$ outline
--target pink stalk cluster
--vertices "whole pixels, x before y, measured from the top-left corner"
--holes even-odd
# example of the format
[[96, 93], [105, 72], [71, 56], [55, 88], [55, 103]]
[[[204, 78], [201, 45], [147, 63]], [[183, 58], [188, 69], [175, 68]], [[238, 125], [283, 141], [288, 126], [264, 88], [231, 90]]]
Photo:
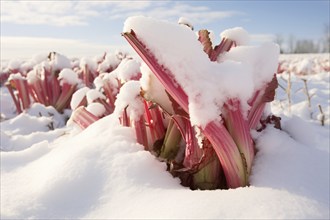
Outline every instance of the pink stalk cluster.
[[[134, 97], [134, 103], [125, 103], [126, 100], [118, 100], [120, 96], [120, 93], [124, 93], [125, 88], [129, 87], [133, 83], [138, 83], [141, 76], [141, 74], [138, 70], [136, 73], [131, 73], [131, 77], [123, 79], [119, 75], [121, 74], [114, 72], [99, 75], [98, 82], [102, 85], [99, 89], [100, 94], [106, 98], [103, 99], [99, 98], [92, 100], [92, 103], [98, 103], [104, 105], [105, 112], [101, 115], [97, 116], [95, 112], [91, 111], [88, 111], [88, 107], [91, 103], [88, 99], [88, 91], [81, 95], [77, 105], [73, 107], [74, 109], [73, 113], [71, 117], [71, 121], [78, 125], [82, 129], [84, 129], [99, 119], [110, 114], [116, 113], [121, 125], [134, 128], [137, 142], [143, 145], [146, 150], [153, 151], [155, 147], [155, 143], [164, 139], [166, 128], [164, 122], [164, 112], [159, 106], [150, 101], [144, 100], [143, 93], [139, 86], [135, 93], [128, 94]], [[125, 105], [115, 112], [115, 106], [118, 101], [125, 104]], [[134, 106], [138, 103], [138, 107]], [[89, 89], [85, 87], [84, 89]]]
[[64, 109], [69, 107], [70, 100], [72, 95], [76, 89], [77, 85], [73, 83], [69, 82], [64, 79], [59, 79], [57, 75], [50, 69], [43, 68], [42, 71], [35, 70], [35, 72], [30, 72], [31, 76], [22, 77], [10, 77], [6, 85], [14, 101], [16, 108], [17, 112], [20, 113], [25, 109], [29, 108], [31, 103], [31, 97], [34, 102], [36, 102], [43, 104], [46, 106], [50, 105], [55, 107], [58, 112], [62, 112]]
[[[15, 64], [9, 64], [6, 70], [2, 71], [0, 76], [1, 84], [4, 82], [10, 93], [15, 104], [17, 113], [20, 113], [24, 110], [30, 107], [33, 102], [37, 102], [47, 106], [52, 106], [59, 112], [63, 112], [63, 110], [70, 107], [71, 97], [78, 87], [78, 82], [71, 82], [63, 78], [59, 77], [61, 71], [65, 69], [70, 70], [73, 75], [77, 75], [80, 80], [79, 84], [93, 88], [94, 86], [93, 81], [98, 77], [102, 75], [102, 73], [116, 69], [122, 60], [128, 56], [125, 53], [119, 52], [112, 54], [105, 53], [96, 59], [85, 61], [71, 61], [63, 55], [53, 52], [51, 52], [47, 58], [45, 57], [46, 60], [38, 61], [32, 60], [25, 63], [15, 62]], [[107, 114], [112, 113], [114, 108], [114, 98], [116, 94], [112, 91], [109, 85], [105, 81], [104, 86], [104, 90], [110, 99], [109, 103], [101, 103], [106, 106]]]
[[[188, 96], [167, 67], [158, 63], [157, 59], [153, 53], [148, 49], [148, 45], [144, 45], [139, 39], [132, 29], [131, 32], [123, 33], [123, 35], [163, 85], [173, 105], [174, 113], [168, 115], [170, 120], [160, 147], [159, 156], [167, 161], [169, 165], [169, 171], [175, 176], [179, 176], [182, 181], [182, 184], [195, 189], [235, 188], [249, 185], [249, 178], [255, 153], [254, 143], [250, 133], [250, 129], [256, 129], [261, 119], [266, 102], [274, 100], [274, 92], [277, 86], [277, 82], [275, 76], [263, 89], [256, 91], [249, 103], [250, 107], [247, 119], [242, 114], [240, 99], [228, 99], [222, 107], [222, 113], [217, 120], [211, 121], [204, 127], [192, 127], [189, 117], [188, 103]], [[211, 61], [216, 61], [219, 55], [229, 50], [236, 45], [234, 40], [223, 38], [220, 44], [213, 47], [207, 30], [203, 30], [199, 32], [199, 40], [202, 44]], [[157, 148], [152, 149], [157, 152]]]

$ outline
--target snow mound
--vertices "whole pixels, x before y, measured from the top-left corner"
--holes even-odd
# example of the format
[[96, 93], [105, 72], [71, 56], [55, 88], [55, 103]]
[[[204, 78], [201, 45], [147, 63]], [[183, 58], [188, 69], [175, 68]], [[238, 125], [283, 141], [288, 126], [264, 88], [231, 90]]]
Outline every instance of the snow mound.
[[136, 143], [133, 129], [126, 127], [121, 127], [116, 118], [109, 116], [94, 123], [82, 132], [75, 136], [54, 144], [49, 144], [42, 142], [26, 150], [15, 153], [10, 152], [1, 154], [1, 218], [33, 218], [37, 219], [68, 218], [108, 219], [113, 218], [164, 218], [175, 219], [184, 218], [219, 219], [227, 218], [282, 219], [329, 218], [329, 165], [329, 154], [325, 154], [311, 146], [304, 146], [290, 138], [285, 132], [270, 128], [264, 131], [258, 138], [257, 145], [259, 149], [253, 170], [252, 181], [252, 186], [233, 190], [197, 191], [192, 191], [181, 186], [178, 179], [173, 178], [166, 170], [165, 164], [158, 161], [140, 145]]

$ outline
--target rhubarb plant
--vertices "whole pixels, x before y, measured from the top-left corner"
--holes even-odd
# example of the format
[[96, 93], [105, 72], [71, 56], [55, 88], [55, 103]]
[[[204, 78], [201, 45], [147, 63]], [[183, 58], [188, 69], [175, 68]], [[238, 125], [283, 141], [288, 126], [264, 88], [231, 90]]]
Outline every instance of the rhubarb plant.
[[[169, 123], [165, 137], [160, 155], [166, 158], [172, 173], [180, 177], [184, 185], [188, 185], [192, 188], [199, 188], [204, 189], [221, 187], [219, 183], [225, 180], [227, 188], [235, 188], [248, 185], [255, 153], [253, 140], [250, 133], [250, 129], [255, 129], [261, 119], [265, 103], [271, 101], [276, 87], [276, 78], [271, 79], [277, 68], [278, 48], [272, 44], [269, 56], [270, 61], [266, 62], [269, 67], [262, 67], [263, 72], [258, 82], [254, 83], [259, 73], [254, 74], [254, 64], [250, 59], [243, 60], [239, 57], [240, 61], [226, 59], [226, 54], [231, 52], [231, 48], [236, 47], [240, 50], [260, 50], [264, 48], [245, 48], [245, 39], [247, 34], [242, 28], [223, 32], [221, 43], [213, 48], [207, 29], [198, 32], [198, 42], [192, 31], [185, 26], [179, 26], [142, 17], [132, 17], [126, 21], [123, 35], [147, 65], [163, 86], [173, 105], [174, 112], [167, 115], [172, 118], [181, 134], [182, 140], [178, 141], [177, 131], [173, 130], [173, 122]], [[225, 84], [246, 79], [250, 86], [242, 92]], [[170, 30], [174, 33], [173, 38], [167, 39], [161, 34]], [[209, 175], [202, 175], [204, 179], [200, 183], [197, 179], [204, 168]], [[211, 84], [214, 79], [224, 81], [221, 85]], [[184, 52], [178, 50], [188, 49], [190, 53], [188, 58]], [[184, 140], [184, 156], [179, 157]], [[256, 54], [254, 62], [263, 62], [259, 58]], [[169, 137], [173, 137], [173, 142], [168, 146]], [[143, 26], [148, 26], [152, 32], [144, 30]], [[198, 50], [204, 51], [205, 55], [201, 55]], [[155, 103], [159, 106], [164, 106], [164, 103]], [[172, 153], [165, 152], [176, 152], [175, 159]], [[204, 59], [207, 55], [209, 63]], [[215, 86], [223, 86], [220, 90]], [[212, 184], [204, 184], [211, 180]], [[221, 93], [212, 93], [215, 91], [221, 91]], [[173, 43], [173, 47], [167, 48]], [[209, 89], [205, 85], [210, 85]], [[204, 91], [208, 89], [212, 92]]]
[[[54, 52], [49, 53], [49, 55], [36, 55], [33, 59], [23, 63], [15, 60], [11, 61], [6, 69], [0, 73], [0, 84], [4, 83], [9, 91], [16, 107], [16, 112], [20, 113], [24, 110], [30, 108], [31, 104], [36, 103], [40, 103], [46, 106], [53, 106], [57, 111], [61, 113], [66, 109], [70, 109], [74, 110], [80, 106], [88, 107], [87, 99], [82, 98], [80, 103], [73, 104], [74, 107], [70, 106], [71, 99], [73, 94], [82, 87], [99, 90], [106, 95], [106, 99], [100, 99], [93, 101], [102, 104], [106, 111], [104, 115], [111, 114], [114, 110], [114, 103], [122, 79], [117, 77], [118, 74], [113, 74], [109, 77], [110, 73], [114, 72], [120, 66], [124, 69], [131, 65], [120, 65], [123, 60], [125, 64], [132, 63], [131, 58], [125, 53], [118, 51], [114, 53], [105, 53], [101, 56], [92, 59], [86, 58], [71, 60], [61, 54]], [[131, 77], [127, 72], [136, 70], [134, 69], [128, 69], [122, 78]], [[137, 72], [132, 77], [138, 79], [141, 74]], [[117, 82], [113, 82], [113, 75], [114, 75]], [[98, 105], [93, 104], [92, 108]], [[134, 63], [136, 69], [137, 63]]]

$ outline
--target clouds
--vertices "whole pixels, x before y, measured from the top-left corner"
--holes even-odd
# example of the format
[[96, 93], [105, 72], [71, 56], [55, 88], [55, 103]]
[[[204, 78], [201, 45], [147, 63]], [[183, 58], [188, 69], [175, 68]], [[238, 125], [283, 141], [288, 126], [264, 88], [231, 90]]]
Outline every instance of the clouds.
[[206, 6], [198, 6], [191, 2], [152, 1], [65, 1], [1, 1], [1, 22], [20, 24], [44, 24], [54, 26], [74, 26], [89, 25], [92, 17], [105, 20], [124, 20], [129, 16], [142, 14], [148, 16], [160, 19], [177, 20], [181, 16], [189, 18], [194, 24], [203, 24], [243, 14], [242, 12], [234, 11], [219, 11]]
[[[172, 2], [168, 1], [166, 2], [160, 1], [162, 2], [149, 2], [149, 4], [144, 7], [132, 9], [124, 8], [120, 11], [116, 8], [112, 10], [109, 14], [109, 19], [115, 19], [126, 18], [130, 16], [137, 15], [143, 15], [152, 17], [158, 19], [164, 19], [172, 21], [177, 21], [181, 17], [186, 17], [190, 20], [195, 24], [204, 24], [239, 15], [241, 15], [244, 13], [237, 11], [224, 11], [214, 10], [206, 6], [199, 6], [188, 4], [190, 2]], [[123, 9], [128, 9], [124, 11]]]
[[1, 22], [5, 22], [19, 24], [46, 24], [56, 26], [88, 25], [87, 21], [83, 15], [89, 11], [85, 10], [74, 10], [75, 4], [74, 2], [64, 1], [2, 1], [1, 4]]

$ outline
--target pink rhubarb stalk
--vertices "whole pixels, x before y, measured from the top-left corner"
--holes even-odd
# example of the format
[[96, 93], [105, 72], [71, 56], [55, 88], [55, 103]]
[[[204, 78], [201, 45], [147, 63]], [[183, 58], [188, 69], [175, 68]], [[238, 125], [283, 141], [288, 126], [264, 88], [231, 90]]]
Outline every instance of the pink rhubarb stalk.
[[84, 106], [80, 106], [73, 112], [72, 117], [72, 121], [76, 124], [81, 128], [84, 129], [86, 128], [93, 123], [99, 119], [98, 117], [86, 110]]
[[147, 134], [144, 118], [145, 117], [141, 116], [140, 119], [133, 122], [133, 126], [135, 130], [137, 141], [139, 143], [144, 146], [145, 150], [150, 150], [149, 148]]
[[248, 119], [249, 127], [252, 129], [256, 129], [259, 123], [265, 108], [266, 102], [270, 102], [274, 100], [275, 95], [275, 91], [278, 86], [278, 82], [275, 73], [271, 81], [266, 85], [264, 89], [257, 91], [253, 98], [249, 104], [251, 105], [251, 108], [248, 114]]
[[15, 78], [10, 80], [10, 85], [14, 87], [15, 87], [18, 92], [18, 103], [22, 103], [20, 105], [21, 107], [17, 110], [20, 111], [19, 109], [24, 109], [22, 110], [29, 108], [31, 103], [28, 88], [28, 84], [26, 79], [24, 78]]
[[62, 112], [63, 110], [69, 106], [71, 98], [76, 89], [77, 85], [73, 85], [66, 82], [63, 82], [62, 89], [61, 93], [54, 107], [55, 107], [58, 112]]
[[246, 169], [246, 181], [248, 181], [248, 178], [251, 172], [252, 164], [255, 154], [253, 141], [250, 133], [250, 129], [247, 122], [244, 118], [242, 114], [242, 110], [241, 109], [239, 100], [233, 100], [231, 99], [226, 102], [223, 109], [224, 111], [224, 118], [228, 132], [229, 132], [236, 144], [240, 152], [242, 157], [243, 163]]
[[[114, 90], [114, 89], [112, 85], [109, 81], [104, 81], [103, 87], [105, 94], [108, 99], [108, 104], [111, 108], [112, 110], [112, 113], [115, 107], [114, 102], [115, 104], [116, 96], [118, 93], [119, 92], [115, 93]], [[119, 90], [120, 84], [118, 80], [118, 92]]]
[[209, 37], [210, 32], [207, 30], [200, 30], [198, 33], [199, 37], [198, 40], [202, 43], [204, 52], [208, 55], [210, 60], [212, 61], [216, 61], [219, 55], [224, 52], [227, 51], [229, 51], [231, 47], [235, 46], [235, 42], [227, 38], [223, 38], [219, 45], [215, 46], [214, 50], [212, 44], [212, 43]]
[[241, 155], [234, 141], [229, 133], [225, 127], [219, 122], [212, 122], [208, 123], [202, 131], [207, 138], [211, 143], [219, 159], [223, 169], [226, 178], [227, 186], [230, 188], [235, 188], [249, 185], [246, 178], [245, 168], [242, 159]]
[[164, 138], [165, 134], [165, 127], [163, 121], [162, 114], [158, 106], [151, 102], [150, 101], [148, 102], [144, 100], [143, 99], [145, 110], [145, 116], [147, 124], [150, 130], [152, 141], [153, 143], [160, 139]]

